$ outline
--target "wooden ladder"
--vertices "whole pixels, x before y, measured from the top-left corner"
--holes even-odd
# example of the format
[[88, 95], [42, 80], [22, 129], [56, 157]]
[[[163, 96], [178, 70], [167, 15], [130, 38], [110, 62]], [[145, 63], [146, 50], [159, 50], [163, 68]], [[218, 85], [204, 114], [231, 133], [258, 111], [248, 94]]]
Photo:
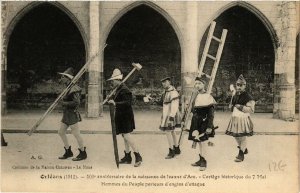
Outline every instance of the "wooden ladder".
[[[213, 35], [216, 24], [216, 22], [212, 22], [210, 27], [208, 35], [204, 49], [201, 60], [199, 66], [199, 68], [197, 76], [200, 76], [205, 73], [203, 73], [204, 66], [206, 63], [207, 58], [208, 58], [214, 61], [213, 67], [211, 73], [211, 75], [205, 74], [210, 80], [208, 84], [207, 91], [207, 93], [211, 93], [212, 88], [216, 74], [218, 68], [222, 53], [226, 38], [228, 30], [227, 29], [223, 29], [221, 37], [221, 39], [218, 38], [214, 36]], [[218, 42], [219, 44], [216, 56], [211, 56], [213, 55], [208, 54], [209, 49], [212, 39]]]
[[[213, 21], [210, 26], [210, 27], [205, 45], [204, 49], [199, 66], [197, 74], [198, 78], [199, 77], [204, 74], [209, 78], [209, 82], [207, 88], [207, 93], [211, 93], [214, 81], [218, 67], [222, 53], [226, 38], [228, 30], [226, 29], [222, 29], [222, 34], [220, 39], [216, 37], [213, 35], [216, 24], [217, 23]], [[178, 143], [180, 145], [182, 141], [183, 131], [187, 131], [186, 127], [189, 120], [189, 117], [192, 109], [192, 105], [198, 93], [197, 89], [194, 86], [188, 105], [183, 114], [182, 121], [181, 131]], [[208, 53], [211, 43], [212, 39], [218, 42], [219, 43], [217, 52], [216, 56], [213, 56]], [[214, 61], [211, 73], [210, 75], [202, 72], [206, 63], [207, 58], [208, 58]]]

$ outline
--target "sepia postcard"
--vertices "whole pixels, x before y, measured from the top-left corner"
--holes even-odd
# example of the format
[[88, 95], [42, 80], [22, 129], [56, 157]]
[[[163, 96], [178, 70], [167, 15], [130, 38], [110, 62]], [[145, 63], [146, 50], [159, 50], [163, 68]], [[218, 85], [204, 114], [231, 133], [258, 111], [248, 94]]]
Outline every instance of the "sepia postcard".
[[114, 192], [159, 192], [256, 193], [300, 193], [299, 132], [299, 63], [300, 1], [1, 1], [1, 192], [84, 192], [91, 193]]

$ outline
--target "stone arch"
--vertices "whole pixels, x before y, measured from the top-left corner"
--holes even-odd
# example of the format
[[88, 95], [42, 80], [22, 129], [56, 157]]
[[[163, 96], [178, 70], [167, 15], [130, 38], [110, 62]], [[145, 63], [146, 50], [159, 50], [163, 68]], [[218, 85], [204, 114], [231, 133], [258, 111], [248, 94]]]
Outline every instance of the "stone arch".
[[67, 17], [72, 21], [74, 26], [77, 28], [80, 35], [82, 39], [83, 47], [84, 51], [83, 56], [84, 54], [85, 62], [88, 58], [88, 48], [89, 50], [88, 42], [89, 44], [88, 38], [84, 29], [81, 23], [80, 22], [72, 12], [64, 5], [58, 2], [32, 2], [27, 4], [21, 9], [16, 12], [5, 28], [2, 36], [3, 38], [2, 47], [3, 45], [2, 54], [2, 80], [1, 78], [2, 84], [1, 83], [2, 91], [2, 103], [3, 103], [1, 107], [3, 114], [5, 114], [7, 109], [7, 104], [6, 106], [7, 99], [6, 94], [7, 96], [6, 84], [7, 86], [7, 64], [9, 44], [14, 30], [18, 24], [22, 19], [27, 14], [35, 8], [39, 6], [47, 4], [52, 6], [58, 9], [59, 10]]
[[[272, 42], [274, 50], [274, 54], [275, 52], [276, 53], [276, 49], [280, 46], [279, 43], [279, 39], [275, 30], [272, 24], [268, 19], [259, 9], [247, 2], [241, 1], [236, 1], [228, 4], [219, 9], [209, 21], [210, 22], [205, 25], [208, 27], [209, 27], [210, 23], [217, 18], [224, 12], [229, 9], [236, 6], [242, 7], [246, 9], [255, 15], [264, 25], [268, 31], [270, 35]], [[275, 55], [275, 59], [277, 58], [276, 54]]]
[[[4, 33], [4, 38], [3, 47], [6, 49], [9, 42], [10, 37], [14, 28], [21, 18], [31, 10], [39, 5], [47, 3], [53, 5], [58, 8], [63, 12], [67, 14], [77, 27], [81, 35], [84, 42], [86, 52], [85, 55], [87, 60], [88, 56], [88, 39], [83, 27], [82, 26], [81, 24], [74, 14], [66, 7], [60, 3], [58, 2], [41, 2], [35, 1], [37, 2], [32, 2], [30, 3], [22, 9], [16, 14], [8, 25]], [[5, 53], [8, 51], [4, 49]]]
[[[275, 105], [274, 100], [276, 85], [276, 76], [275, 76], [277, 45], [275, 39], [277, 38], [276, 34], [274, 35], [270, 34], [270, 30], [275, 31], [267, 19], [268, 24], [266, 27], [266, 23], [261, 18], [265, 16], [256, 9], [254, 11], [250, 9], [248, 3], [244, 4], [245, 3], [239, 4], [241, 2], [232, 2], [225, 6], [220, 9], [214, 14], [213, 19], [207, 22], [214, 20], [221, 23], [217, 24], [215, 32], [219, 32], [218, 33], [217, 37], [220, 37], [221, 32], [222, 20], [221, 18], [226, 16], [229, 17], [231, 11], [235, 10], [239, 10], [239, 14], [243, 13], [247, 16], [251, 16], [251, 21], [256, 22], [262, 31], [263, 36], [259, 36], [262, 34], [258, 34], [259, 37], [264, 37], [268, 39], [264, 46], [268, 46], [267, 47], [266, 58], [267, 60], [258, 57], [260, 61], [265, 61], [267, 65], [266, 67], [263, 65], [263, 70], [264, 68], [268, 69], [269, 76], [258, 75], [255, 73], [255, 78], [252, 76], [251, 81], [249, 79], [249, 86], [248, 88], [250, 91], [254, 89], [259, 85], [259, 89], [256, 89], [253, 95], [257, 96], [261, 93], [265, 94], [266, 97], [263, 97], [259, 100], [260, 104], [264, 104], [264, 101], [268, 103], [268, 105], [262, 105], [257, 109], [261, 111], [267, 112], [271, 112]], [[223, 88], [227, 88], [227, 84], [229, 86], [230, 82], [235, 81], [234, 76], [229, 76], [228, 72], [225, 70], [223, 75], [224, 64], [226, 66], [226, 62], [233, 65], [228, 67], [235, 69], [236, 74], [240, 72], [239, 70], [244, 68], [248, 74], [249, 78], [256, 71], [261, 68], [255, 64], [260, 64], [251, 59], [245, 60], [245, 55], [240, 57], [231, 57], [232, 51], [227, 53], [229, 57], [223, 57], [223, 62], [218, 71], [218, 75], [216, 76], [215, 87], [214, 93], [216, 97], [220, 97], [218, 103], [228, 103], [228, 94], [226, 90], [223, 90]], [[228, 26], [229, 31], [228, 33], [227, 40], [235, 40], [227, 42], [230, 43], [235, 42], [235, 46], [239, 44], [243, 45], [243, 43], [234, 38], [237, 34], [235, 33], [238, 32], [242, 35], [239, 37], [246, 37], [247, 31], [241, 29], [239, 25], [246, 22], [239, 23], [245, 19], [240, 15], [235, 15], [236, 20], [237, 24], [230, 20], [227, 20], [228, 23], [225, 22], [224, 26]], [[206, 30], [203, 35], [199, 47], [199, 59], [202, 50], [204, 46], [203, 40], [208, 32], [209, 26], [203, 30]], [[248, 54], [247, 57], [257, 55], [258, 53], [254, 50], [248, 53], [244, 52], [242, 53]], [[257, 48], [261, 47], [264, 45], [257, 43], [259, 44], [250, 44]], [[242, 61], [251, 61], [246, 65], [240, 65]], [[249, 34], [255, 33], [256, 29], [254, 30], [249, 28]], [[227, 77], [226, 81], [221, 79], [222, 76]], [[237, 58], [234, 60], [228, 60], [228, 58]], [[246, 41], [246, 39], [244, 38], [241, 39]], [[226, 48], [222, 51], [226, 51]], [[257, 15], [260, 14], [260, 17]], [[229, 32], [232, 30], [232, 33]], [[273, 95], [268, 94], [272, 93]], [[241, 30], [234, 30], [239, 29]]]
[[183, 44], [183, 37], [181, 32], [177, 24], [173, 18], [163, 9], [154, 3], [153, 2], [145, 1], [136, 1], [138, 2], [134, 2], [124, 8], [117, 13], [111, 21], [106, 29], [105, 28], [104, 35], [102, 41], [103, 41], [102, 44], [103, 46], [108, 37], [111, 30], [118, 20], [125, 14], [129, 11], [139, 6], [144, 5], [145, 5], [153, 9], [162, 15], [170, 24], [174, 30], [178, 38], [181, 49], [181, 63], [184, 57], [183, 56], [182, 46]]

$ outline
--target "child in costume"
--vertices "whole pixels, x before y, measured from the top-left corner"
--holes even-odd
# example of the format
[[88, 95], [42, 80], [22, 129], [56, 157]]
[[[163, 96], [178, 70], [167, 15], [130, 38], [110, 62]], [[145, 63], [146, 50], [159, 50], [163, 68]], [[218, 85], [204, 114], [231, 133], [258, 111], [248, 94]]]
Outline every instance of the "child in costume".
[[237, 143], [239, 151], [237, 156], [236, 157], [235, 161], [238, 162], [242, 162], [244, 159], [244, 155], [248, 153], [247, 145], [246, 140], [246, 136], [252, 136], [253, 134], [253, 123], [250, 117], [250, 113], [254, 113], [255, 102], [253, 98], [246, 90], [246, 81], [243, 76], [241, 74], [236, 82], [236, 93], [233, 97], [232, 99], [232, 103], [230, 107], [232, 111], [232, 115], [227, 129], [226, 134], [234, 137]]

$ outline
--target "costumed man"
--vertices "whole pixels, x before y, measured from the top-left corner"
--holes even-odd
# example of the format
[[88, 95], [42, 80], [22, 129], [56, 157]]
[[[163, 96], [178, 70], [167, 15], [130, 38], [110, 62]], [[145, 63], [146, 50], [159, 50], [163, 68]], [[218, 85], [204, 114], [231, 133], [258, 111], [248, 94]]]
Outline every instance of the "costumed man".
[[171, 85], [171, 80], [169, 76], [161, 80], [162, 85], [165, 90], [164, 94], [162, 96], [163, 110], [161, 118], [160, 129], [161, 130], [165, 132], [167, 137], [169, 148], [169, 152], [165, 158], [166, 159], [170, 159], [175, 157], [175, 155], [179, 155], [181, 153], [178, 142], [176, 138], [175, 130], [175, 126], [180, 128], [181, 124], [180, 123], [179, 101], [179, 94], [175, 88]]
[[241, 74], [236, 82], [236, 92], [232, 99], [232, 104], [229, 105], [232, 111], [232, 115], [227, 129], [226, 134], [234, 137], [238, 145], [239, 152], [238, 153], [235, 160], [237, 162], [242, 162], [244, 159], [244, 154], [248, 154], [248, 151], [246, 143], [246, 136], [252, 136], [253, 134], [253, 123], [250, 118], [250, 113], [254, 113], [255, 102], [252, 96], [246, 91], [245, 92], [246, 86], [246, 81], [243, 76]]
[[133, 111], [132, 106], [132, 98], [133, 100], [132, 94], [128, 87], [122, 82], [123, 75], [119, 69], [114, 69], [111, 77], [106, 81], [110, 81], [112, 89], [118, 87], [114, 96], [114, 99], [108, 101], [109, 104], [113, 104], [115, 107], [115, 115], [116, 135], [121, 134], [124, 140], [125, 148], [125, 152], [124, 150], [125, 156], [118, 162], [121, 164], [131, 164], [132, 160], [130, 146], [133, 151], [135, 156], [135, 162], [134, 167], [140, 166], [142, 162], [142, 158], [139, 152], [138, 148], [133, 139], [131, 133], [135, 128], [135, 124]]
[[[75, 83], [65, 96], [62, 101], [63, 112], [63, 116], [61, 121], [61, 125], [59, 130], [58, 133], [62, 140], [64, 144], [65, 154], [62, 156], [58, 158], [61, 159], [66, 159], [70, 157], [73, 157], [73, 153], [69, 144], [66, 134], [68, 128], [70, 127], [73, 135], [77, 141], [79, 153], [77, 157], [72, 159], [74, 161], [78, 161], [83, 160], [87, 158], [86, 148], [83, 144], [83, 140], [81, 136], [79, 127], [78, 122], [80, 122], [81, 118], [80, 114], [78, 110], [80, 103], [81, 88], [77, 85]], [[73, 77], [74, 72], [73, 68], [69, 68], [64, 72], [58, 74], [62, 75], [60, 81], [65, 86], [69, 85], [74, 76]]]
[[195, 87], [198, 91], [197, 95], [194, 100], [192, 105], [192, 112], [193, 114], [190, 127], [188, 139], [193, 141], [193, 147], [197, 148], [195, 147], [198, 142], [199, 149], [199, 153], [200, 159], [196, 162], [191, 165], [194, 166], [200, 167], [200, 171], [204, 171], [207, 166], [207, 162], [205, 158], [205, 145], [203, 142], [209, 139], [209, 137], [214, 137], [215, 134], [213, 120], [214, 122], [214, 110], [216, 102], [215, 101], [211, 94], [207, 93], [205, 88], [207, 83], [207, 79], [205, 75], [200, 77], [196, 77], [195, 82]]

